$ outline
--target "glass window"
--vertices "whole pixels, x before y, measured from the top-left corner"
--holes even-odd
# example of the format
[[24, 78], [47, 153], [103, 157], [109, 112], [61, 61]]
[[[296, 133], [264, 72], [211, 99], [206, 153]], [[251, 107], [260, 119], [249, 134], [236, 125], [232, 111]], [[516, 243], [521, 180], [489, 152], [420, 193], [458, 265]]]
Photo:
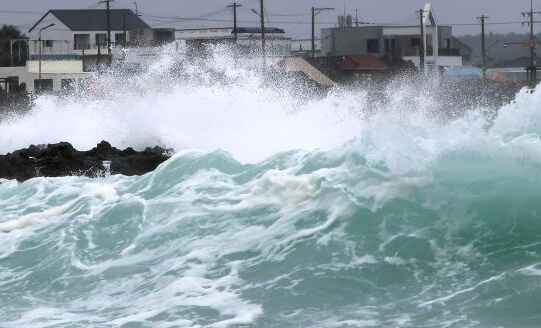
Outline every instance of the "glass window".
[[[53, 90], [53, 80], [51, 79], [42, 79], [41, 82], [41, 90], [45, 92], [52, 92]], [[34, 82], [34, 89], [36, 92], [40, 92], [39, 79], [35, 79]]]
[[44, 40], [43, 42], [43, 46], [49, 48], [53, 47], [53, 40]]
[[377, 39], [368, 39], [367, 42], [367, 52], [370, 53], [379, 53], [379, 40]]
[[74, 49], [77, 50], [90, 49], [90, 34], [74, 34]]
[[118, 45], [124, 45], [125, 37], [124, 33], [116, 33], [115, 36], [115, 44]]
[[73, 79], [61, 79], [61, 87], [62, 91], [70, 91], [74, 90], [75, 82], [75, 80]]
[[96, 45], [98, 45], [102, 47], [107, 45], [107, 34], [103, 33], [97, 33], [95, 36], [96, 41]]

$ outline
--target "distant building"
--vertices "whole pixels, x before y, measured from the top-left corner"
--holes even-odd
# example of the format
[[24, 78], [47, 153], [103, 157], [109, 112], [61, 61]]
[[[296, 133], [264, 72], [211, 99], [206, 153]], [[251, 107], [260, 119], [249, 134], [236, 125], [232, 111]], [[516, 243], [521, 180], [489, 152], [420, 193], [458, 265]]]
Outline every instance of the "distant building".
[[[107, 23], [107, 10], [82, 10], [50, 10], [35, 23], [28, 32], [29, 39], [15, 41], [27, 44], [28, 53], [24, 66], [8, 71], [0, 70], [0, 78], [9, 78], [12, 85], [20, 85], [20, 89], [32, 92], [40, 88], [44, 91], [52, 92], [67, 91], [76, 88], [80, 81], [89, 77], [87, 72], [97, 70], [101, 63], [105, 64], [108, 60]], [[130, 10], [122, 9], [110, 9], [110, 31], [113, 54], [118, 53], [117, 49], [130, 48], [136, 47], [144, 56], [141, 49], [148, 49], [154, 46], [174, 41], [174, 29], [153, 29], [138, 16]], [[40, 83], [39, 76], [40, 70], [42, 78]], [[42, 40], [40, 45], [40, 30]], [[41, 59], [41, 69], [39, 64]]]
[[[42, 31], [42, 59], [72, 59], [76, 56], [95, 56], [99, 53], [104, 55], [108, 54], [107, 43], [107, 10], [80, 10], [50, 10], [28, 31], [30, 59], [35, 61], [39, 55], [39, 49], [38, 40], [41, 29], [51, 24], [55, 25]], [[111, 9], [110, 14], [111, 43], [112, 47], [131, 45], [150, 45], [154, 37], [154, 32], [142, 19], [130, 10], [124, 9]]]
[[321, 56], [341, 56], [361, 54], [368, 54], [378, 57], [396, 57], [411, 61], [418, 67], [420, 63], [420, 55], [423, 48], [424, 50], [426, 66], [462, 66], [462, 55], [459, 48], [455, 44], [456, 40], [452, 37], [452, 26], [438, 26], [431, 4], [427, 4], [424, 9], [424, 15], [423, 22], [424, 32], [422, 37], [420, 25], [402, 26], [367, 26], [353, 27], [350, 23], [337, 28], [326, 28], [321, 30]]
[[[233, 28], [228, 27], [226, 28], [211, 28], [189, 29], [177, 29], [175, 32], [175, 39], [185, 41], [189, 51], [199, 51], [204, 50], [207, 45], [226, 43], [231, 43], [235, 42], [235, 34]], [[266, 51], [267, 55], [281, 57], [291, 55], [291, 38], [287, 37], [283, 29], [269, 27], [265, 29], [265, 37]], [[247, 53], [260, 51], [262, 46], [261, 28], [245, 27], [237, 27], [237, 45]]]

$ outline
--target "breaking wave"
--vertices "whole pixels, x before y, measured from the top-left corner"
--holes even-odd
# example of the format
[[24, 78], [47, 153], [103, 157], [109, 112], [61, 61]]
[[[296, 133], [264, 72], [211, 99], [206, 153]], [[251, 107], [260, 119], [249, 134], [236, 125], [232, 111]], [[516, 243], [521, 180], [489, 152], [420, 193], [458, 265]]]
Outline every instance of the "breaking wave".
[[328, 95], [303, 94], [294, 87], [274, 83], [248, 65], [231, 68], [231, 57], [217, 54], [203, 63], [179, 63], [173, 52], [164, 51], [163, 57], [147, 70], [129, 79], [119, 73], [101, 76], [84, 95], [39, 97], [31, 111], [0, 123], [0, 153], [46, 142], [68, 141], [84, 150], [104, 139], [119, 147], [161, 145], [174, 148], [178, 153], [151, 173], [138, 177], [113, 176], [96, 179], [78, 177], [37, 178], [21, 183], [5, 180], [0, 183], [0, 327], [497, 327], [537, 327], [541, 321], [541, 111], [541, 91], [522, 90], [515, 101], [495, 111], [478, 105], [443, 118], [434, 114], [435, 99], [419, 88], [402, 84], [387, 87], [384, 101], [375, 100], [362, 88], [332, 90]]

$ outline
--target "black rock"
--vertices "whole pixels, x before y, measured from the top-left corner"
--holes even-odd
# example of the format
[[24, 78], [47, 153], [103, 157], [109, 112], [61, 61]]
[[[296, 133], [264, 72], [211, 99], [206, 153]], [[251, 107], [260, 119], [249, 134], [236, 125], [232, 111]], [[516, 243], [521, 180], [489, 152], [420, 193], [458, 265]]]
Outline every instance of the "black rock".
[[15, 179], [19, 181], [23, 181], [40, 176], [55, 177], [72, 175], [94, 177], [103, 175], [106, 170], [103, 161], [110, 161], [109, 174], [140, 175], [152, 171], [160, 164], [169, 158], [171, 151], [159, 147], [147, 148], [142, 151], [136, 151], [131, 148], [120, 150], [111, 146], [108, 142], [103, 141], [94, 148], [88, 151], [76, 151], [71, 144], [65, 142], [54, 144], [36, 146], [32, 145], [28, 148], [15, 151], [6, 155], [0, 155], [0, 178], [7, 179]]

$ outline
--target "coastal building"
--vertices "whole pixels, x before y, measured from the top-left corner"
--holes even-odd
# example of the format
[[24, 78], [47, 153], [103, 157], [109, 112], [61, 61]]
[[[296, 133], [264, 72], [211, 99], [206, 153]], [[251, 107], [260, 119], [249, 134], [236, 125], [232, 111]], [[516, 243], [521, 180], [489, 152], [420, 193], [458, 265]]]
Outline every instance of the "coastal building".
[[342, 24], [335, 28], [325, 28], [321, 30], [321, 56], [342, 56], [362, 54], [367, 54], [377, 57], [393, 57], [413, 62], [419, 68], [421, 51], [425, 56], [425, 62], [427, 66], [439, 67], [446, 66], [462, 66], [463, 56], [460, 46], [452, 34], [452, 26], [438, 25], [435, 15], [429, 3], [424, 7], [422, 36], [420, 25], [406, 25], [402, 26], [388, 25], [374, 25], [354, 26], [350, 23]]
[[[0, 68], [0, 78], [9, 79], [10, 83], [9, 89], [16, 89], [28, 92], [36, 91], [41, 87], [42, 91], [55, 92], [73, 89], [78, 85], [78, 81], [86, 79], [89, 73], [98, 69], [102, 63], [109, 61], [107, 35], [107, 10], [91, 10], [82, 9], [78, 10], [51, 10], [44, 14], [28, 31], [28, 39], [14, 40], [11, 46], [20, 43], [26, 44], [26, 60], [20, 62], [26, 66]], [[124, 9], [110, 9], [111, 46], [113, 56], [127, 49], [138, 49], [137, 54], [144, 56], [148, 55], [144, 49], [149, 49], [162, 44], [174, 41], [174, 29], [153, 29], [138, 16], [130, 10]], [[41, 72], [41, 82], [39, 77]]]
[[[188, 51], [200, 52], [210, 45], [229, 43], [236, 42], [237, 46], [246, 53], [253, 53], [261, 50], [262, 45], [261, 28], [257, 27], [238, 27], [236, 33], [230, 26], [225, 28], [211, 28], [189, 29], [179, 29], [175, 30], [175, 39], [186, 43]], [[288, 37], [283, 29], [270, 27], [266, 27], [265, 32], [266, 52], [268, 56], [284, 57], [291, 55], [291, 38]]]
[[[30, 60], [36, 60], [39, 55], [39, 39], [41, 30], [42, 48], [42, 58], [55, 60], [62, 59], [74, 59], [84, 55], [90, 57], [107, 54], [107, 10], [97, 9], [99, 10], [50, 10], [28, 31]], [[111, 47], [123, 47], [127, 45], [147, 46], [151, 44], [154, 38], [154, 33], [151, 27], [138, 16], [130, 10], [124, 9], [111, 9], [110, 13]], [[54, 23], [54, 25], [43, 30], [42, 29]]]

